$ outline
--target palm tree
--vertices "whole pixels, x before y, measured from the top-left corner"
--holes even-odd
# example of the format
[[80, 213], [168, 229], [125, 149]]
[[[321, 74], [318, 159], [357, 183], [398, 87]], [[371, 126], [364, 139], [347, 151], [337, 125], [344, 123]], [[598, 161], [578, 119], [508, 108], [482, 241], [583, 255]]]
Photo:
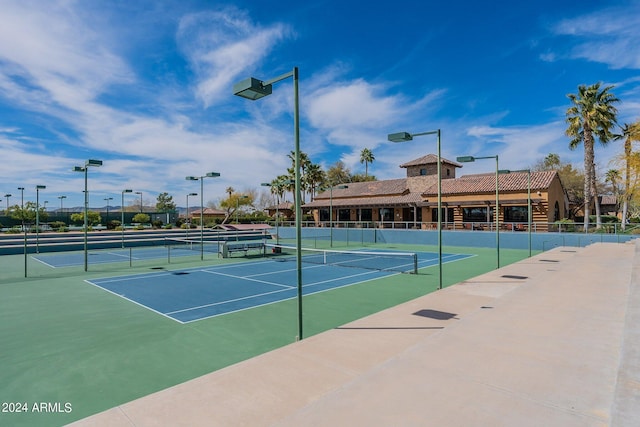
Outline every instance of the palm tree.
[[369, 176], [368, 175], [368, 164], [374, 162], [375, 158], [372, 151], [367, 148], [363, 148], [360, 154], [360, 163], [364, 163], [365, 165], [365, 177]]
[[590, 86], [580, 85], [577, 94], [567, 94], [573, 105], [566, 112], [566, 120], [568, 127], [565, 134], [572, 139], [569, 144], [570, 149], [575, 149], [582, 143], [584, 147], [584, 167], [585, 171], [584, 194], [584, 211], [585, 215], [584, 222], [585, 233], [589, 226], [590, 206], [595, 197], [597, 227], [601, 226], [600, 210], [597, 198], [594, 146], [594, 138], [598, 138], [602, 145], [606, 145], [614, 136], [611, 132], [611, 128], [616, 124], [617, 109], [612, 104], [620, 101], [610, 91], [614, 86], [608, 86], [600, 89], [600, 82]]
[[[305, 191], [308, 189], [304, 175], [306, 170], [311, 164], [309, 157], [306, 153], [300, 151], [300, 171], [301, 197], [301, 203], [304, 203], [305, 199]], [[288, 169], [288, 172], [291, 176], [293, 180], [295, 176], [295, 151], [291, 151], [288, 155], [292, 163], [292, 167]]]
[[625, 173], [625, 181], [623, 201], [622, 224], [622, 229], [625, 230], [629, 207], [629, 203], [633, 196], [633, 192], [630, 185], [631, 167], [632, 141], [640, 141], [640, 120], [630, 125], [625, 123], [621, 128], [622, 134], [613, 137], [618, 140], [624, 138], [624, 151]]
[[228, 188], [224, 191], [228, 194], [230, 198], [231, 196], [235, 191], [236, 190], [232, 187], [226, 187]]
[[307, 168], [305, 176], [305, 180], [310, 190], [311, 198], [311, 202], [315, 196], [317, 188], [323, 184], [326, 179], [326, 174], [323, 170], [320, 165], [316, 164], [310, 164]]
[[606, 173], [605, 178], [605, 182], [611, 183], [612, 191], [616, 199], [616, 209], [615, 211], [617, 215], [619, 211], [619, 204], [620, 200], [619, 199], [620, 193], [618, 183], [621, 178], [621, 174], [619, 170], [615, 169], [609, 169]]

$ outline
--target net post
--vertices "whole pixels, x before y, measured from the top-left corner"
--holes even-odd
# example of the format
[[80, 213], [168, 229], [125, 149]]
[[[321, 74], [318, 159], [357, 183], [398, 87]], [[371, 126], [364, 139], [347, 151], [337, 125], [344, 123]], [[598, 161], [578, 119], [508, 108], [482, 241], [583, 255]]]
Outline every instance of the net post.
[[133, 260], [132, 253], [132, 247], [129, 247], [129, 264], [131, 268], [132, 266], [132, 258]]
[[417, 253], [414, 253], [413, 256], [413, 262], [414, 266], [413, 270], [413, 274], [418, 274], [418, 258]]

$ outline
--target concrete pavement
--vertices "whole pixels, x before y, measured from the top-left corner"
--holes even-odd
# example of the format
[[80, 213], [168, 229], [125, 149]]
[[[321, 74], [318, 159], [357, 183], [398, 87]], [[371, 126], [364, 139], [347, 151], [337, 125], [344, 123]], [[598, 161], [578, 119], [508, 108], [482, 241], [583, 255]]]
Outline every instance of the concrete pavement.
[[640, 426], [640, 291], [637, 285], [640, 275], [640, 250], [635, 243], [617, 244], [604, 243], [581, 248], [558, 248], [268, 353], [78, 421], [73, 426], [493, 426]]

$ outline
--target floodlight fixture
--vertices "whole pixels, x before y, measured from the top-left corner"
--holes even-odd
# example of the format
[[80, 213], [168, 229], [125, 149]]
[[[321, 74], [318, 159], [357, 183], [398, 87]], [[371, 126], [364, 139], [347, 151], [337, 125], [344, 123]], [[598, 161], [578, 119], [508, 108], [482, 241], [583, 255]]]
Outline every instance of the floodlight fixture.
[[200, 214], [200, 232], [201, 260], [204, 260], [204, 201], [203, 197], [204, 189], [203, 183], [205, 178], [209, 177], [212, 178], [220, 177], [222, 175], [217, 172], [209, 172], [199, 177], [193, 176], [189, 176], [185, 177], [186, 180], [191, 181], [200, 181], [200, 187], [201, 185], [200, 193], [201, 199]]
[[233, 91], [235, 95], [251, 100], [256, 100], [269, 95], [272, 93], [272, 85], [270, 84], [265, 85], [263, 81], [251, 77], [238, 83], [233, 86]]
[[496, 203], [494, 215], [496, 231], [496, 252], [497, 268], [500, 268], [500, 237], [499, 230], [500, 226], [499, 219], [499, 176], [500, 172], [499, 165], [499, 155], [493, 156], [482, 156], [478, 157], [474, 156], [460, 156], [456, 158], [457, 161], [463, 163], [474, 162], [480, 159], [495, 159], [496, 163], [495, 176], [495, 199], [496, 197], [495, 205]]
[[433, 135], [433, 134], [437, 135], [437, 223], [438, 245], [438, 274], [439, 276], [438, 289], [443, 289], [442, 247], [442, 172], [441, 168], [442, 164], [441, 157], [441, 129], [416, 133], [400, 132], [388, 134], [388, 140], [395, 143], [402, 142], [412, 141], [415, 136]]
[[299, 73], [297, 65], [291, 72], [286, 73], [267, 81], [264, 81], [251, 77], [240, 82], [234, 85], [233, 90], [235, 95], [254, 101], [269, 95], [272, 93], [272, 84], [279, 82], [290, 77], [293, 79], [293, 93], [294, 101], [293, 105], [294, 133], [295, 173], [295, 187], [294, 191], [295, 211], [296, 241], [296, 262], [297, 284], [298, 328], [298, 335], [297, 339], [303, 339], [302, 285], [302, 258], [301, 223], [302, 219], [301, 194], [300, 126], [299, 121], [299, 91], [298, 89]]
[[78, 166], [74, 166], [73, 171], [76, 172], [84, 172], [84, 217], [84, 271], [88, 271], [88, 171], [89, 167], [98, 167], [103, 165], [103, 160], [89, 159], [85, 161], [84, 167]]

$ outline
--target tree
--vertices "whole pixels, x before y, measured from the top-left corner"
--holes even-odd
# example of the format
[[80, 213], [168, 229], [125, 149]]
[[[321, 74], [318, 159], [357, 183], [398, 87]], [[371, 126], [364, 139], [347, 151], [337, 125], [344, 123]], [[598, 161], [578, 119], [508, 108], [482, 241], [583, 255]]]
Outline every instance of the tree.
[[624, 124], [621, 128], [622, 134], [614, 136], [616, 140], [624, 139], [624, 159], [625, 179], [623, 198], [622, 227], [623, 231], [626, 227], [626, 222], [629, 210], [629, 204], [633, 196], [631, 181], [631, 166], [632, 144], [633, 141], [640, 141], [640, 120], [639, 120], [632, 124]]
[[[584, 196], [583, 192], [584, 186], [584, 175], [582, 171], [574, 168], [572, 164], [562, 162], [558, 154], [551, 153], [542, 160], [537, 162], [532, 168], [533, 171], [556, 170], [567, 193], [575, 209], [581, 209], [584, 202]], [[576, 212], [574, 211], [569, 214], [570, 219], [574, 217]]]
[[620, 194], [620, 190], [618, 184], [621, 178], [621, 174], [619, 170], [615, 169], [609, 169], [606, 173], [605, 178], [605, 182], [611, 183], [611, 188], [612, 192], [616, 199], [616, 209], [615, 211], [617, 216], [619, 209]]
[[[36, 202], [26, 202], [23, 209], [20, 205], [15, 205], [10, 209], [11, 213], [11, 218], [18, 220], [23, 220], [28, 223], [35, 222], [36, 218]], [[40, 207], [38, 211], [38, 216], [40, 221], [46, 222], [49, 216], [43, 207]]]
[[585, 171], [584, 190], [584, 227], [587, 232], [589, 225], [590, 206], [595, 197], [596, 215], [596, 222], [598, 229], [601, 225], [601, 219], [599, 205], [597, 198], [594, 146], [594, 139], [597, 138], [604, 147], [614, 136], [611, 130], [616, 123], [617, 109], [612, 105], [619, 101], [610, 91], [614, 86], [608, 86], [600, 89], [600, 82], [590, 86], [580, 85], [577, 94], [567, 94], [573, 105], [566, 110], [566, 120], [568, 127], [565, 132], [567, 136], [571, 138], [569, 145], [570, 149], [575, 149], [582, 143], [584, 148], [584, 167]]
[[373, 175], [368, 176], [361, 174], [355, 174], [350, 176], [350, 182], [362, 182], [375, 181], [378, 179]]
[[172, 212], [176, 210], [176, 205], [173, 201], [173, 197], [166, 192], [162, 192], [157, 197], [156, 210], [159, 212]]
[[334, 165], [329, 168], [327, 172], [327, 177], [328, 185], [331, 186], [350, 182], [351, 175], [350, 170], [346, 167], [342, 161], [337, 161]]
[[557, 170], [561, 169], [562, 165], [559, 155], [555, 153], [550, 153], [541, 161], [534, 165], [533, 170], [541, 171], [548, 170]]
[[253, 206], [254, 195], [248, 192], [248, 194], [234, 193], [225, 199], [220, 202], [220, 207], [226, 210], [225, 217], [222, 224], [225, 224], [229, 219], [233, 217], [236, 212], [243, 206]]
[[322, 169], [320, 165], [311, 163], [307, 168], [305, 175], [305, 181], [310, 191], [311, 201], [314, 199], [317, 189], [323, 185], [327, 179], [326, 174]]
[[365, 165], [365, 179], [368, 175], [368, 164], [374, 162], [375, 158], [372, 151], [367, 148], [363, 148], [360, 154], [360, 163], [364, 163]]
[[[309, 188], [308, 183], [305, 177], [307, 170], [312, 163], [311, 162], [308, 155], [301, 151], [299, 155], [300, 159], [300, 173], [301, 195], [301, 199], [303, 204], [305, 200], [305, 193]], [[288, 172], [292, 181], [295, 181], [295, 151], [291, 151], [288, 155], [292, 163], [292, 167], [288, 169]], [[295, 194], [294, 197], [295, 200]]]
[[150, 216], [147, 214], [143, 213], [139, 213], [134, 216], [133, 215], [132, 222], [134, 223], [145, 224], [150, 222]]
[[[101, 222], [101, 217], [99, 213], [94, 211], [87, 211], [87, 222], [89, 227], [100, 224]], [[79, 224], [84, 224], [84, 213], [75, 213], [70, 216], [71, 223]]]

